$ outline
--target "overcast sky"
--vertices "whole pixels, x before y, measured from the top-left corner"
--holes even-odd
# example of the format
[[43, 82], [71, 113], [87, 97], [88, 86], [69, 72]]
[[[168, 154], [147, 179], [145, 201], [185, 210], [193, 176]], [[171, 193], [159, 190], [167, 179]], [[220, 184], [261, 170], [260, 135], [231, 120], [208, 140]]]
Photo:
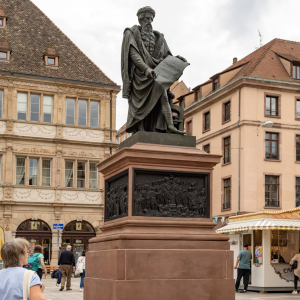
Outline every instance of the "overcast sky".
[[[120, 66], [121, 46], [124, 28], [138, 24], [136, 13], [138, 9], [144, 6], [150, 6], [157, 12], [153, 24], [153, 28], [163, 33], [173, 54], [184, 56], [191, 64], [185, 71], [182, 79], [190, 89], [205, 81], [216, 73], [221, 71], [231, 65], [233, 57], [240, 59], [252, 52], [259, 46], [259, 40], [258, 29], [262, 34], [264, 44], [275, 38], [279, 38], [300, 42], [299, 18], [296, 13], [300, 8], [300, 0], [188, 0], [184, 1], [148, 0], [55, 0], [48, 1], [42, 0], [32, 0], [92, 61], [96, 63], [105, 74], [119, 85], [122, 85]], [[120, 92], [117, 99], [117, 129], [126, 122], [127, 114], [127, 99], [123, 99]]]

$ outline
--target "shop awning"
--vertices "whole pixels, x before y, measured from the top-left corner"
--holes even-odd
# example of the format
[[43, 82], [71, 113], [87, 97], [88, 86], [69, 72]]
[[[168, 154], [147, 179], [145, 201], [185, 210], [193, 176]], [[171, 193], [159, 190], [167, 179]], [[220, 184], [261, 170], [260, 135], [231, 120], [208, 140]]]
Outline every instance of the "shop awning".
[[300, 220], [282, 219], [257, 219], [255, 220], [243, 221], [230, 223], [227, 225], [216, 230], [216, 232], [220, 233], [233, 232], [237, 232], [251, 230], [273, 229], [290, 230], [300, 230]]

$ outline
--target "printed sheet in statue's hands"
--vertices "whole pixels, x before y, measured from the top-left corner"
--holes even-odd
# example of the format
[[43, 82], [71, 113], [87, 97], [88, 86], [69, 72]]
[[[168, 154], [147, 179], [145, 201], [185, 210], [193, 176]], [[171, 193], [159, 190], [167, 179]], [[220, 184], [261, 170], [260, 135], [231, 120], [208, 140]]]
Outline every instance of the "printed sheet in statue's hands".
[[155, 81], [161, 85], [165, 90], [169, 89], [174, 82], [180, 78], [183, 73], [184, 69], [190, 64], [187, 62], [185, 62], [178, 58], [173, 56], [167, 56], [162, 62], [157, 65], [157, 66], [154, 70], [157, 75], [155, 79]]

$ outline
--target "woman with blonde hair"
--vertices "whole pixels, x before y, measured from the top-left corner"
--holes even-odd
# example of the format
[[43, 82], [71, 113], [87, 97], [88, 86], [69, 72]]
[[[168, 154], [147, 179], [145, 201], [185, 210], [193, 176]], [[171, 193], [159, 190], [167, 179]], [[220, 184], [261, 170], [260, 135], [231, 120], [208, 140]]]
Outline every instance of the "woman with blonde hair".
[[[296, 254], [292, 259], [290, 262], [290, 266], [293, 266], [294, 263], [297, 262], [297, 265], [295, 269], [293, 269], [294, 273], [294, 292], [293, 290], [292, 294], [298, 294], [297, 288], [298, 282], [300, 275], [300, 254]], [[300, 253], [300, 248], [299, 251]]]
[[[25, 272], [31, 272], [33, 271], [28, 271], [21, 266], [26, 265], [28, 256], [29, 244], [25, 239], [17, 238], [5, 243], [2, 247], [1, 252], [1, 256], [3, 261], [3, 265], [4, 269], [0, 270], [0, 300], [23, 300], [23, 280]], [[44, 288], [37, 274], [34, 273], [31, 280], [29, 284], [29, 290], [27, 291], [30, 296], [29, 300], [47, 300], [43, 295], [43, 290]]]

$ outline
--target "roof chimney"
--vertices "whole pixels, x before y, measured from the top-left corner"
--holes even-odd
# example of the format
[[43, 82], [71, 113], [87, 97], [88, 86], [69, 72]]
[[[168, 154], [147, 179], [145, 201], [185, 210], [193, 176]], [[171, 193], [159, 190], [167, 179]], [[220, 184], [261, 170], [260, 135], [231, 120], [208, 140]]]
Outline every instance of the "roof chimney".
[[233, 64], [235, 64], [238, 60], [235, 56], [233, 59]]

